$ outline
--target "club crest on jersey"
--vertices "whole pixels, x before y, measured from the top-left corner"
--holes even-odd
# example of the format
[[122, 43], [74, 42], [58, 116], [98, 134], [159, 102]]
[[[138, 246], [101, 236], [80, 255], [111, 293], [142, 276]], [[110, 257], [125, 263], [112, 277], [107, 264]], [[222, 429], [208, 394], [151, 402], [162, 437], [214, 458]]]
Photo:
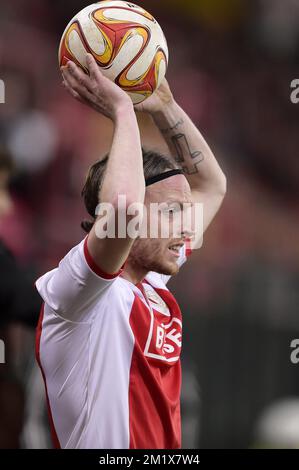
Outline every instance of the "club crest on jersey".
[[144, 352], [145, 356], [167, 362], [171, 364], [179, 360], [182, 343], [182, 322], [177, 318], [172, 318], [170, 322], [159, 322], [154, 317], [154, 313], [151, 311], [151, 324], [149, 334]]

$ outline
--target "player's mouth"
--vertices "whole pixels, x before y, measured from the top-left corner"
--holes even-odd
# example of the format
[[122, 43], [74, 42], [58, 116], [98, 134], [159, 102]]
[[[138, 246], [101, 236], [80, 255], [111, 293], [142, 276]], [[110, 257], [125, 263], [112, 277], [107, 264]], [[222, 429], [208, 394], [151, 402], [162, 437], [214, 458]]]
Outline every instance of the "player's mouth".
[[168, 249], [175, 257], [179, 257], [180, 255], [180, 251], [181, 247], [185, 244], [181, 243], [176, 243], [178, 244], [173, 244], [168, 247]]

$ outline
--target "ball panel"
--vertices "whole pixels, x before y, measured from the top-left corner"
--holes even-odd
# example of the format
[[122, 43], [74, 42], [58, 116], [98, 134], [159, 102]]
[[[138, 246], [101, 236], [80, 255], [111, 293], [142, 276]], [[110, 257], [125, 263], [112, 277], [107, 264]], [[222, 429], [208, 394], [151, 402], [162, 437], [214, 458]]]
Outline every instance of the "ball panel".
[[147, 97], [154, 92], [156, 88], [160, 85], [165, 75], [167, 63], [166, 61], [166, 57], [163, 51], [159, 50], [156, 53], [151, 63], [145, 72], [135, 80], [128, 80], [129, 74], [129, 67], [126, 68], [118, 78], [117, 76], [116, 83], [118, 84], [126, 91], [132, 90], [142, 92], [142, 90], [146, 91], [146, 97]]
[[99, 2], [98, 4], [93, 4], [95, 5], [99, 8], [108, 9], [113, 8], [111, 9], [116, 9], [127, 10], [131, 12], [139, 15], [139, 19], [137, 19], [137, 22], [140, 23], [140, 16], [142, 16], [148, 20], [152, 22], [156, 22], [155, 18], [148, 12], [141, 7], [135, 4], [130, 2], [118, 1], [107, 1], [103, 2]]
[[59, 66], [65, 66], [67, 63], [69, 59], [70, 61], [70, 56], [69, 51], [68, 51], [64, 42], [62, 42], [60, 47], [59, 50]]
[[133, 46], [133, 41], [136, 41], [136, 37], [140, 43], [140, 47], [135, 50], [135, 56], [131, 59], [127, 61], [127, 65], [134, 59], [139, 56], [147, 45], [149, 41], [149, 32], [142, 27], [134, 26], [125, 27], [121, 29], [116, 33], [115, 46], [115, 57], [116, 61], [120, 50], [126, 42]]
[[128, 80], [133, 80], [137, 77], [140, 77], [147, 73], [148, 70], [152, 63], [155, 56], [156, 47], [157, 47], [154, 41], [153, 42], [150, 33], [150, 38], [149, 42], [147, 46], [138, 57], [136, 57], [134, 62], [131, 66], [128, 72], [127, 76]]
[[99, 54], [94, 50], [93, 46], [96, 41], [96, 37], [92, 35], [91, 31], [84, 32], [86, 46], [89, 52], [93, 54], [94, 57], [100, 66], [105, 66], [109, 64], [113, 60], [114, 56], [114, 52], [115, 34], [111, 29], [102, 24], [94, 23], [91, 18], [89, 23], [93, 23], [97, 31], [96, 36], [100, 35], [103, 42], [104, 49], [103, 53]]
[[143, 76], [139, 77], [138, 81], [128, 83], [126, 76], [127, 70], [124, 70], [118, 78], [114, 81], [125, 91], [134, 97], [135, 103], [140, 103], [151, 95], [155, 89], [155, 63], [153, 62], [149, 68]]
[[106, 45], [105, 38], [100, 29], [95, 22], [91, 20], [91, 15], [93, 11], [87, 15], [81, 11], [77, 16], [77, 20], [80, 25], [81, 29], [90, 48], [96, 55], [101, 56], [105, 54], [106, 49]]
[[155, 76], [156, 88], [159, 88], [165, 76], [167, 67], [167, 59], [163, 51], [161, 51], [161, 50], [157, 52], [155, 62]]
[[145, 24], [148, 22], [148, 18], [146, 16], [129, 9], [121, 8], [117, 8], [111, 7], [113, 8], [105, 8], [97, 10], [96, 14], [100, 21], [105, 21], [109, 23], [126, 23]]
[[[144, 36], [136, 34], [131, 36], [131, 31], [129, 30], [124, 36], [122, 42], [118, 51], [115, 51], [116, 55], [115, 59], [110, 66], [103, 70], [104, 74], [109, 78], [114, 79], [117, 83], [117, 78], [124, 70], [126, 71], [128, 67], [128, 63], [131, 63], [142, 49], [144, 44]], [[130, 84], [128, 82], [128, 87]]]
[[86, 71], [87, 69], [86, 56], [86, 49], [81, 37], [81, 36], [78, 31], [77, 25], [75, 24], [74, 23], [67, 34], [66, 43], [72, 59], [76, 59], [76, 62], [80, 64]]
[[84, 41], [81, 35], [80, 27], [76, 21], [69, 26], [68, 30], [64, 33], [63, 40], [61, 43], [59, 54], [60, 54], [60, 65], [66, 65], [69, 60], [73, 61], [79, 66], [83, 67], [84, 70], [87, 71], [86, 56], [86, 49], [84, 45]]
[[134, 105], [142, 102], [152, 94], [153, 93], [146, 94], [146, 92], [142, 93], [135, 93], [128, 91], [127, 92], [127, 93], [130, 97], [131, 98]]

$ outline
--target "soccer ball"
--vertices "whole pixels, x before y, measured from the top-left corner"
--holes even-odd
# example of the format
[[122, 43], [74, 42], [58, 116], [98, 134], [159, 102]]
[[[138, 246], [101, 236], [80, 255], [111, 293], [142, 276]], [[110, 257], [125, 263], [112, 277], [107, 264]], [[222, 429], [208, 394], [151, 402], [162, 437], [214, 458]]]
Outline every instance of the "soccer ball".
[[105, 1], [95, 3], [83, 9], [70, 21], [63, 34], [59, 48], [59, 66], [65, 65], [71, 59], [87, 73], [86, 54], [91, 53], [105, 76], [113, 81], [129, 94], [134, 104], [140, 103], [150, 96], [161, 83], [165, 75], [168, 63], [168, 49], [166, 39], [160, 26], [150, 13], [135, 4], [124, 1]]

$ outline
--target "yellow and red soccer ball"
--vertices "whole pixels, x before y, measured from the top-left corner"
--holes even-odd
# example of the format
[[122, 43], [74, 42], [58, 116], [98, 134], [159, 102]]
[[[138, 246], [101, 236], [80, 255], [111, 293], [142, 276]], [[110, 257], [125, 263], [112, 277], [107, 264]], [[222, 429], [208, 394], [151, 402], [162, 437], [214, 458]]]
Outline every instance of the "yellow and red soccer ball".
[[79, 12], [68, 24], [62, 36], [59, 49], [59, 66], [65, 65], [71, 59], [87, 73], [86, 54], [91, 53], [105, 76], [112, 80], [129, 94], [134, 104], [140, 103], [150, 96], [161, 83], [165, 75], [168, 63], [168, 49], [166, 39], [160, 26], [151, 14], [142, 8], [132, 3], [124, 1], [113, 1], [105, 0], [88, 6]]

